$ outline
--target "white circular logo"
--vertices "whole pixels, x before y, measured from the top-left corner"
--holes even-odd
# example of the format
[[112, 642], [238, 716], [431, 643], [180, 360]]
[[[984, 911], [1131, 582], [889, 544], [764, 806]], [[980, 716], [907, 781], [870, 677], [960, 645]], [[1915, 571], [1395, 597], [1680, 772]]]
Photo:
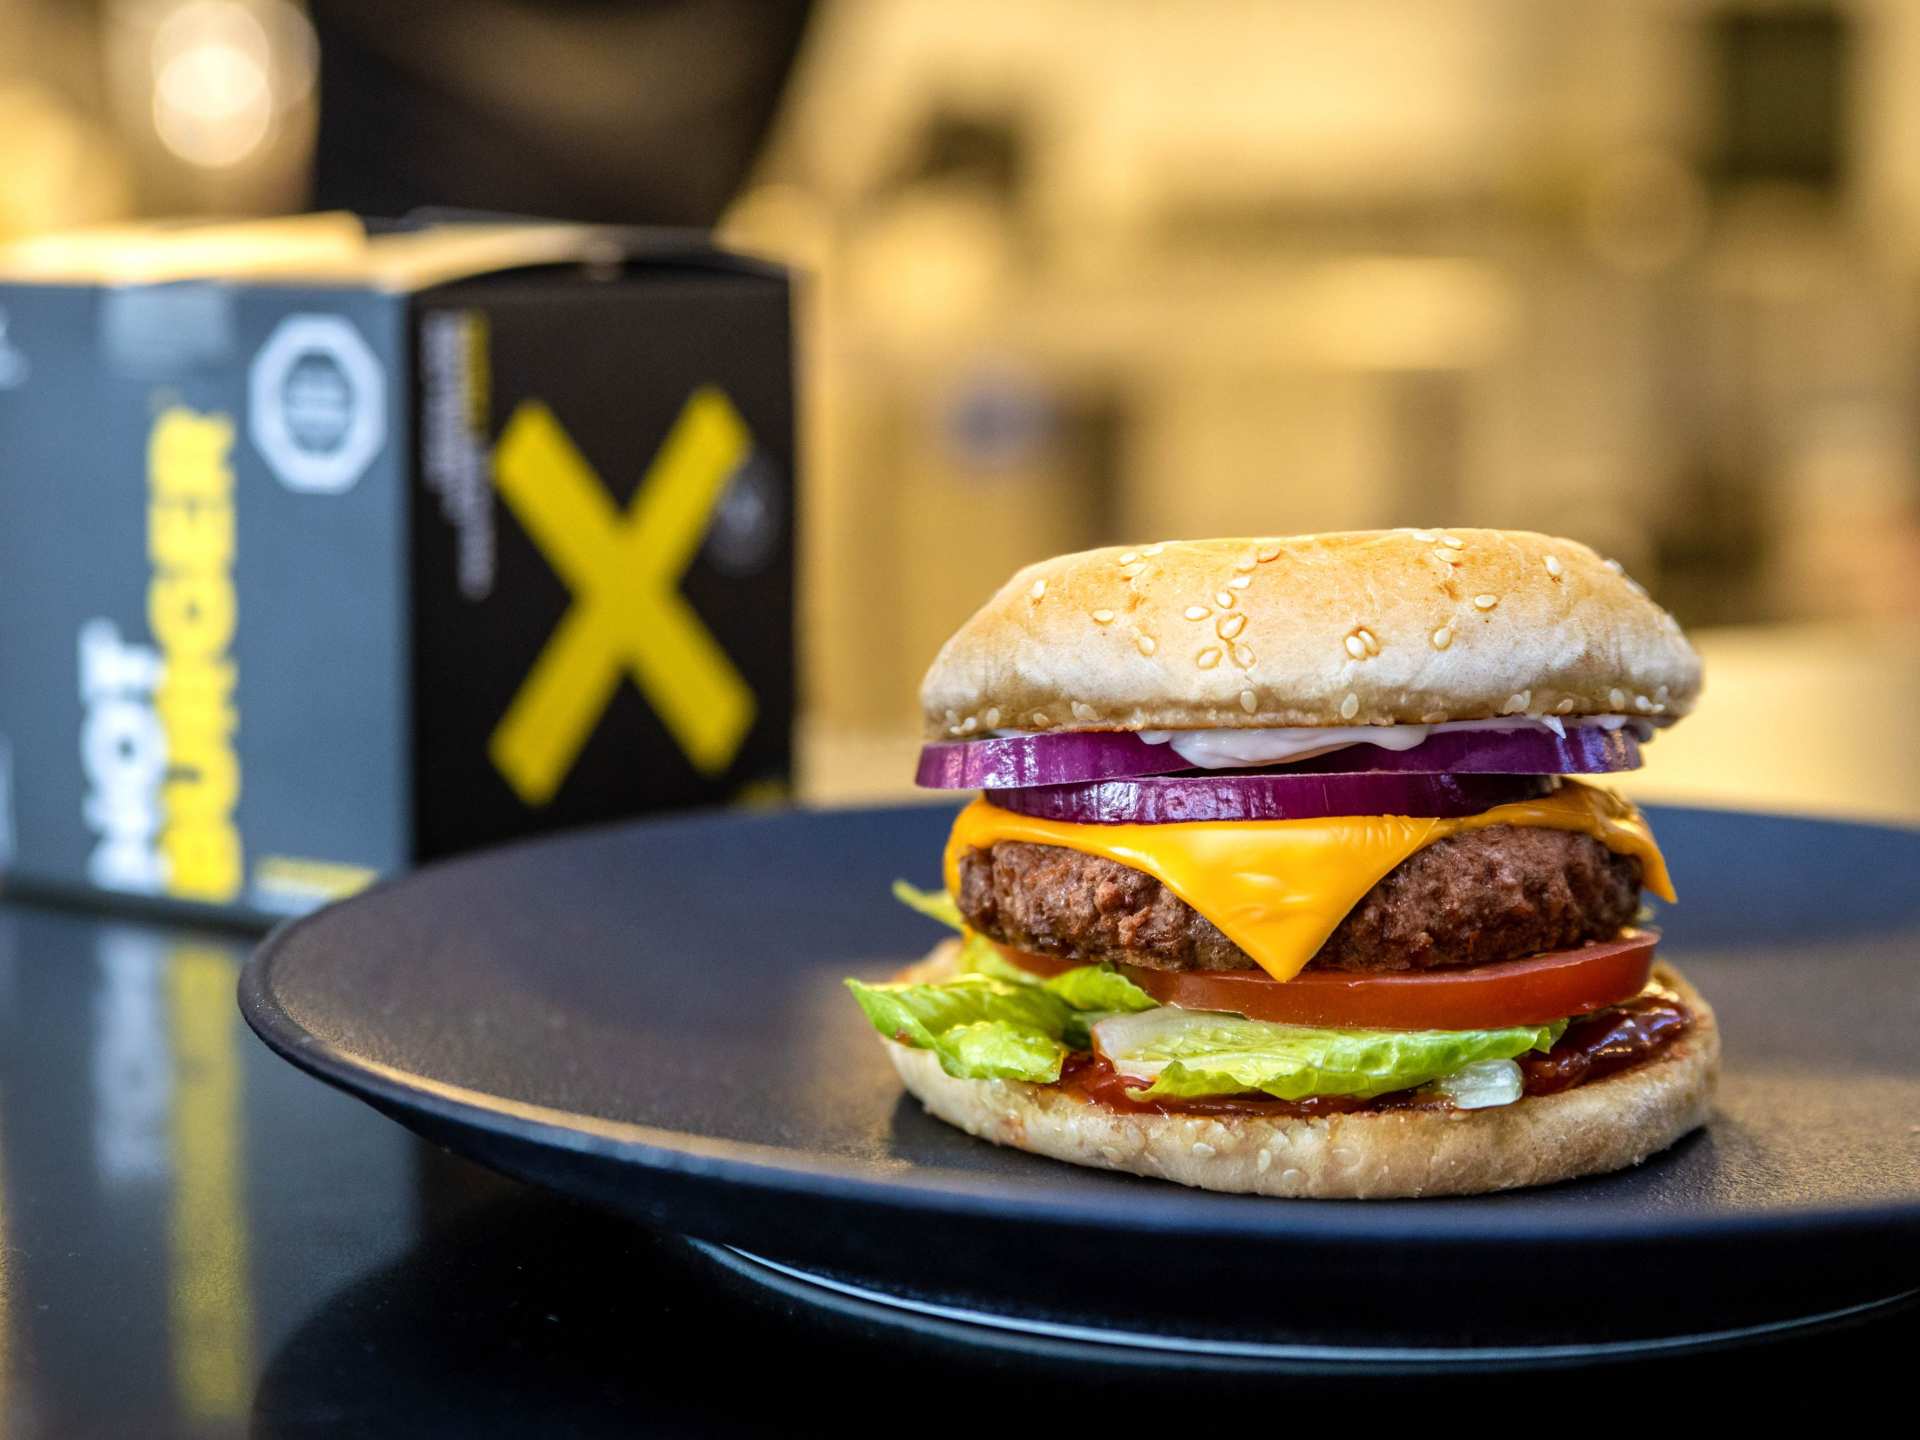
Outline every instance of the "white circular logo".
[[254, 444], [285, 486], [295, 491], [336, 494], [350, 489], [384, 445], [386, 437], [385, 375], [378, 360], [349, 320], [335, 315], [295, 314], [282, 321], [253, 360], [249, 378], [249, 431]]

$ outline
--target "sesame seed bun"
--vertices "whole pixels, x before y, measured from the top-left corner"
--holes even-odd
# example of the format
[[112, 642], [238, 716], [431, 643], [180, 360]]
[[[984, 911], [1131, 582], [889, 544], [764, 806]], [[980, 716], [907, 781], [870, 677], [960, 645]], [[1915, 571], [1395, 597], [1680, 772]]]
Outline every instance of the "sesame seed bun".
[[1021, 570], [948, 640], [924, 679], [921, 695], [928, 738], [948, 739], [1006, 729], [1038, 731], [1412, 724], [1510, 715], [1678, 717], [1690, 711], [1701, 688], [1701, 662], [1676, 623], [1641, 587], [1585, 545], [1526, 531], [1462, 530], [1352, 532], [1282, 538], [1200, 540], [1094, 550], [1049, 559]]
[[[1673, 988], [1696, 1017], [1695, 1026], [1654, 1058], [1597, 1082], [1499, 1107], [1469, 1111], [1382, 1111], [1300, 1119], [1123, 1111], [1049, 1086], [1019, 1082], [962, 1080], [945, 1075], [932, 1053], [882, 1040], [902, 1081], [934, 1116], [994, 1143], [1089, 1167], [1125, 1171], [1206, 1189], [1290, 1198], [1355, 1199], [1475, 1194], [1535, 1185], [1628, 1168], [1671, 1145], [1707, 1120], [1718, 1072], [1721, 1043], [1713, 1011], [1673, 968], [1660, 964], [1654, 978]], [[929, 982], [955, 974], [958, 946], [951, 940], [894, 979]]]

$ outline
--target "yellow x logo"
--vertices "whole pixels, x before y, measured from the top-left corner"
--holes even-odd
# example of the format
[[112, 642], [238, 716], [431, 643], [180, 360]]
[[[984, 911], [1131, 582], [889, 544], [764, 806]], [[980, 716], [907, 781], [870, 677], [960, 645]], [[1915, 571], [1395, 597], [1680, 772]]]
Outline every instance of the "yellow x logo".
[[742, 417], [719, 389], [706, 385], [692, 393], [652, 462], [625, 516], [616, 510], [599, 478], [545, 404], [529, 400], [516, 409], [495, 450], [495, 487], [575, 597], [489, 741], [491, 760], [527, 805], [545, 805], [562, 784], [627, 671], [698, 770], [711, 776], [727, 768], [752, 723], [756, 707], [752, 692], [678, 588], [727, 481], [748, 454], [752, 441]]

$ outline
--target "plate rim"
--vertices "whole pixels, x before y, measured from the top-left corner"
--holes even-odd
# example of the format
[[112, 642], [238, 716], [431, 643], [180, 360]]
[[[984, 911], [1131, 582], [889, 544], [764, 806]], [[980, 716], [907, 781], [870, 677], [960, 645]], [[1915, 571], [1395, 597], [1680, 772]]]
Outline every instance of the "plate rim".
[[[248, 957], [238, 980], [237, 1001], [244, 1020], [265, 1045], [296, 1068], [393, 1116], [396, 1109], [504, 1140], [591, 1156], [649, 1174], [734, 1186], [778, 1198], [862, 1204], [895, 1211], [1077, 1228], [1092, 1226], [1122, 1234], [1370, 1246], [1404, 1239], [1499, 1248], [1550, 1243], [1627, 1246], [1804, 1239], [1809, 1231], [1864, 1238], [1893, 1231], [1920, 1231], [1920, 1194], [1906, 1200], [1678, 1215], [1665, 1212], [1617, 1218], [1549, 1206], [1515, 1210], [1485, 1206], [1481, 1196], [1365, 1201], [1279, 1201], [1269, 1197], [1217, 1193], [1143, 1179], [1141, 1193], [1063, 1197], [1011, 1194], [1002, 1180], [945, 1169], [913, 1166], [887, 1177], [853, 1174], [844, 1162], [781, 1147], [600, 1118], [451, 1084], [364, 1057], [315, 1034], [294, 1018], [272, 983], [295, 938], [339, 912], [413, 883], [422, 875], [510, 859], [518, 853], [637, 831], [726, 821], [746, 825], [822, 813], [797, 809], [763, 815], [712, 811], [599, 825], [469, 853], [383, 880], [358, 895], [273, 928]], [[824, 814], [896, 813], [925, 806], [875, 806]], [[1724, 814], [1824, 819], [1684, 806]], [[1874, 822], [1825, 821], [1880, 829]]]

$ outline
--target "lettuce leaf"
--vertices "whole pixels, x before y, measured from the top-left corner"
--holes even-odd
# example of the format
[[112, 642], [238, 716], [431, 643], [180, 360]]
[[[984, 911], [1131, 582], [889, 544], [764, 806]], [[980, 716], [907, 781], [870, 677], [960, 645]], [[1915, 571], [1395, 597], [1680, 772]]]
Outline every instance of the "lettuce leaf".
[[1511, 1059], [1529, 1051], [1550, 1049], [1567, 1023], [1464, 1031], [1402, 1031], [1348, 1030], [1282, 1025], [1227, 1014], [1168, 1008], [1102, 1022], [1095, 1034], [1095, 1047], [1121, 1071], [1147, 1082], [1142, 1093], [1148, 1097], [1187, 1097], [1256, 1092], [1292, 1101], [1323, 1094], [1364, 1098], [1423, 1085], [1480, 1061]]
[[[1011, 965], [985, 937], [964, 930], [958, 975], [938, 984], [868, 984], [850, 978], [846, 983], [875, 1029], [890, 1039], [936, 1053], [946, 1073], [961, 1078], [998, 1078], [1050, 1082], [1058, 1079], [1065, 1053], [1091, 1047], [1091, 1025], [1110, 1016], [1155, 1008], [1158, 1003], [1109, 965], [1083, 966], [1046, 978]], [[953, 903], [946, 895], [933, 896], [897, 881], [894, 893], [914, 908], [933, 915]]]
[[891, 1040], [934, 1052], [947, 1074], [966, 1079], [1011, 1079], [1047, 1083], [1057, 1080], [1068, 1048], [1063, 1040], [1073, 1013], [1064, 1000], [1042, 988], [1017, 984], [973, 973], [936, 984], [868, 984], [849, 978], [845, 983], [875, 1029]]
[[1038, 1031], [1012, 1022], [996, 1020], [983, 1020], [944, 1031], [935, 1049], [946, 1072], [964, 1078], [992, 1078], [1051, 1081], [1059, 1078], [1065, 1047], [1059, 1041]]
[[1132, 1013], [1158, 1008], [1158, 1002], [1110, 965], [1100, 964], [1079, 967], [1039, 981], [1042, 987], [1059, 996], [1078, 1012]]
[[1009, 962], [985, 938], [969, 933], [962, 947], [961, 966], [966, 970], [1014, 983], [1038, 987], [1057, 995], [1076, 1010], [1127, 1013], [1156, 1008], [1159, 1003], [1108, 963], [1084, 965], [1050, 977], [1039, 976]]
[[969, 931], [962, 945], [961, 969], [1013, 983], [1046, 990], [1065, 1000], [1072, 1010], [1061, 1039], [1072, 1049], [1083, 1050], [1091, 1048], [1091, 1025], [1110, 1016], [1156, 1008], [1158, 1002], [1108, 964], [1081, 966], [1051, 977], [1038, 976], [1007, 961], [991, 942]]

